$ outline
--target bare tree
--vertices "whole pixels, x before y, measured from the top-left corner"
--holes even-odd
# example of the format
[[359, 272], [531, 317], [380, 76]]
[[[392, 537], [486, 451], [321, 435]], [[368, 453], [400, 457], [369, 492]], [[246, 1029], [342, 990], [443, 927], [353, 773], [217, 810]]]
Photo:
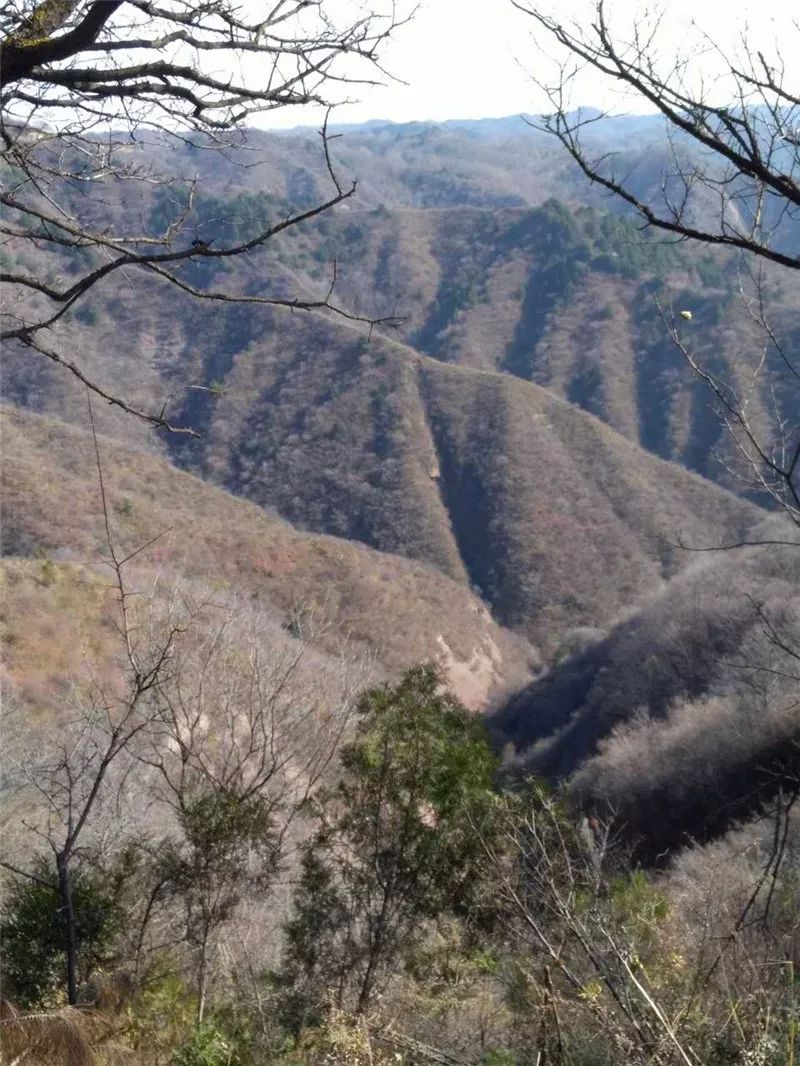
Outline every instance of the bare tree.
[[[606, 0], [594, 0], [590, 21], [569, 23], [543, 12], [537, 5], [511, 0], [515, 7], [528, 15], [567, 54], [555, 84], [544, 86], [554, 111], [542, 118], [541, 127], [559, 140], [587, 177], [629, 204], [646, 223], [675, 235], [750, 252], [786, 267], [800, 268], [800, 253], [783, 247], [781, 227], [800, 221], [800, 91], [787, 82], [786, 63], [780, 54], [771, 59], [744, 39], [737, 55], [729, 57], [720, 44], [704, 39], [702, 53], [663, 61], [657, 38], [664, 13], [647, 14], [623, 31], [612, 29]], [[646, 197], [637, 188], [636, 176], [608, 151], [593, 152], [583, 135], [606, 116], [596, 111], [569, 111], [569, 87], [581, 67], [590, 67], [632, 96], [636, 103], [665, 117], [670, 138], [670, 167], [663, 170], [659, 184], [660, 197]], [[701, 68], [717, 59], [725, 70], [718, 86], [710, 85]], [[705, 203], [702, 213], [697, 210], [700, 193]], [[786, 55], [792, 54], [792, 43], [785, 43]]]
[[[31, 884], [54, 890], [58, 898], [68, 1003], [79, 1002], [81, 913], [73, 898], [77, 876], [102, 853], [116, 857], [132, 842], [144, 861], [136, 879], [141, 895], [126, 932], [137, 976], [144, 971], [154, 929], [175, 941], [175, 905], [183, 912], [183, 940], [197, 952], [198, 1018], [202, 1020], [215, 938], [245, 897], [267, 896], [293, 845], [293, 828], [311, 793], [325, 776], [348, 726], [357, 695], [371, 672], [371, 661], [342, 651], [338, 658], [315, 651], [308, 642], [320, 636], [309, 611], [303, 639], [237, 604], [152, 585], [141, 592], [142, 571], [132, 569], [163, 534], [127, 552], [115, 537], [91, 400], [87, 391], [107, 552], [104, 564], [112, 574], [110, 622], [118, 636], [118, 671], [93, 662], [87, 694], [77, 694], [71, 712], [58, 716], [57, 727], [39, 746], [27, 744], [18, 769], [35, 802], [24, 827], [53, 859], [20, 865], [14, 855], [0, 856], [0, 866]], [[126, 825], [121, 813], [134, 804], [140, 813]]]
[[[668, 7], [644, 9], [638, 18], [605, 0], [590, 0], [587, 17], [566, 20], [535, 0], [510, 0], [518, 10], [529, 15], [542, 39], [556, 48], [557, 75], [550, 82], [536, 81], [549, 98], [550, 112], [533, 124], [557, 139], [585, 177], [606, 192], [650, 230], [668, 240], [694, 242], [736, 254], [736, 290], [753, 337], [752, 351], [743, 359], [736, 380], [725, 380], [697, 338], [703, 320], [686, 304], [673, 309], [667, 300], [653, 306], [668, 336], [710, 395], [732, 446], [731, 474], [780, 511], [795, 527], [787, 534], [779, 524], [738, 544], [797, 545], [796, 529], [800, 526], [800, 369], [796, 350], [771, 319], [767, 288], [784, 270], [800, 270], [800, 93], [789, 58], [796, 50], [800, 25], [795, 19], [771, 56], [757, 46], [746, 29], [730, 53], [716, 40], [701, 36], [695, 49], [676, 55], [675, 43], [662, 47]], [[698, 963], [694, 983], [683, 1003], [666, 1005], [603, 915], [574, 907], [587, 871], [586, 860], [570, 858], [556, 814], [546, 801], [514, 839], [527, 875], [514, 885], [506, 876], [505, 891], [536, 945], [573, 989], [577, 971], [566, 971], [564, 944], [539, 917], [530, 900], [540, 900], [579, 950], [572, 957], [593, 969], [615, 1008], [608, 1032], [627, 1031], [641, 1047], [667, 1045], [678, 1061], [697, 1061], [691, 1032], [684, 1029], [688, 1015], [705, 996], [704, 1010], [715, 1000], [710, 978], [733, 947], [742, 954], [731, 966], [719, 1002], [736, 1002], [743, 1021], [735, 1038], [757, 1049], [782, 993], [762, 972], [749, 984], [759, 967], [741, 933], [751, 919], [769, 913], [773, 882], [786, 871], [785, 840], [797, 784], [790, 769], [774, 776], [778, 795], [773, 846], [724, 939], [708, 945], [712, 958]], [[594, 109], [573, 109], [571, 94], [583, 69], [603, 77], [635, 111], [653, 112], [664, 120], [665, 140], [646, 155], [610, 150], [603, 123], [608, 116]], [[798, 653], [775, 619], [755, 604], [765, 638], [784, 656], [778, 665], [748, 658], [749, 671], [771, 670], [790, 678]], [[782, 955], [776, 942], [769, 941], [770, 959]], [[726, 1031], [724, 1008], [718, 1028]], [[788, 713], [796, 719], [796, 700]]]
[[[193, 280], [181, 269], [197, 263], [220, 264], [252, 253], [280, 234], [331, 209], [353, 195], [356, 183], [340, 181], [332, 163], [326, 122], [322, 132], [322, 151], [330, 180], [330, 194], [312, 206], [261, 222], [247, 234], [212, 245], [192, 234], [187, 222], [195, 206], [197, 175], [186, 175], [182, 181], [132, 154], [131, 145], [187, 143], [202, 151], [226, 151], [245, 142], [244, 123], [255, 114], [306, 104], [328, 104], [344, 87], [364, 85], [380, 75], [379, 50], [398, 22], [392, 5], [337, 25], [325, 0], [284, 0], [248, 8], [229, 0], [198, 4], [182, 0], [14, 0], [0, 5], [0, 234], [5, 245], [1, 342], [16, 342], [67, 370], [108, 402], [156, 427], [178, 429], [169, 420], [170, 395], [159, 410], [146, 410], [93, 378], [76, 359], [61, 350], [55, 328], [97, 285], [117, 274], [145, 273], [202, 300], [330, 310], [361, 321], [369, 321], [334, 305], [335, 265], [330, 285], [315, 298], [236, 293]], [[157, 233], [133, 224], [128, 211], [109, 209], [102, 193], [122, 199], [142, 189], [173, 188], [171, 216]]]
[[171, 679], [158, 690], [158, 721], [138, 759], [156, 772], [155, 793], [171, 811], [180, 832], [162, 841], [161, 877], [156, 881], [180, 903], [184, 916], [184, 937], [195, 953], [198, 1021], [203, 1019], [212, 967], [211, 953], [219, 934], [246, 898], [266, 900], [289, 855], [293, 826], [330, 765], [350, 722], [356, 695], [365, 680], [362, 664], [343, 654], [337, 664], [322, 663], [304, 640], [294, 639], [234, 606], [223, 610], [227, 616], [200, 640], [184, 642], [175, 655]]
[[[728, 937], [696, 935], [699, 943], [683, 939], [679, 966], [671, 971], [670, 952], [675, 931], [664, 884], [615, 861], [618, 842], [613, 826], [594, 817], [577, 823], [567, 814], [561, 801], [534, 785], [530, 795], [504, 800], [500, 834], [475, 824], [492, 871], [497, 900], [506, 908], [510, 942], [520, 945], [519, 964], [526, 976], [529, 1006], [536, 1021], [532, 1038], [542, 1062], [567, 1063], [576, 1061], [575, 1042], [601, 1046], [610, 1060], [634, 1063], [670, 1063], [697, 1066], [713, 1059], [715, 1049], [725, 1048], [733, 1059], [755, 1057], [762, 1048], [775, 1046], [777, 1055], [794, 1042], [794, 1023], [781, 1017], [793, 994], [774, 963], [776, 940], [766, 937], [746, 939], [743, 917]], [[757, 890], [762, 901], [767, 894], [763, 880]], [[725, 971], [719, 981], [714, 980], [716, 970]]]
[[[108, 555], [104, 562], [111, 572], [114, 620], [123, 654], [123, 669], [120, 681], [108, 683], [96, 675], [92, 680], [87, 699], [79, 699], [72, 715], [65, 718], [40, 750], [28, 752], [21, 769], [39, 802], [42, 814], [27, 825], [50, 852], [64, 933], [65, 980], [69, 1005], [78, 1002], [78, 917], [73, 903], [73, 867], [92, 832], [97, 814], [109, 800], [109, 794], [119, 795], [133, 767], [133, 747], [156, 720], [155, 696], [170, 674], [170, 658], [190, 625], [190, 614], [179, 601], [172, 604], [156, 640], [150, 627], [142, 634], [141, 616], [128, 577], [130, 565], [149, 544], [123, 555], [117, 547], [110, 520], [97, 435], [94, 440]], [[50, 885], [40, 874], [0, 859], [0, 866], [35, 883]], [[89, 417], [93, 428], [91, 401], [89, 397]]]
[[[365, 679], [360, 665], [343, 652], [338, 661], [338, 684], [332, 689], [329, 665], [313, 664], [315, 655], [306, 639], [291, 638], [236, 604], [218, 609], [226, 616], [200, 640], [183, 645], [176, 653], [170, 683], [159, 690], [159, 728], [152, 736], [152, 761], [164, 783], [167, 802], [180, 806], [188, 781], [202, 779], [217, 790], [234, 793], [245, 799], [268, 792], [272, 804], [287, 804], [287, 813], [294, 815], [321, 778], [335, 754], [350, 717], [350, 706]], [[325, 678], [308, 676], [323, 668]]]
[[[800, 521], [800, 367], [794, 347], [770, 319], [766, 290], [779, 268], [800, 269], [800, 88], [792, 86], [793, 67], [784, 60], [800, 42], [796, 20], [772, 56], [757, 47], [745, 29], [737, 47], [728, 52], [722, 44], [701, 34], [684, 55], [662, 45], [667, 10], [647, 11], [623, 23], [605, 0], [592, 0], [589, 17], [569, 22], [526, 0], [510, 0], [517, 9], [529, 15], [546, 42], [557, 47], [557, 74], [551, 82], [538, 81], [553, 109], [534, 124], [557, 139], [590, 182], [600, 186], [641, 219], [643, 227], [659, 231], [676, 241], [694, 241], [740, 253], [737, 289], [755, 342], [737, 381], [720, 377], [710, 357], [699, 356], [691, 308], [658, 307], [666, 332], [709, 393], [727, 431], [732, 459], [723, 460], [731, 476], [763, 499], [771, 500], [797, 527]], [[582, 70], [602, 75], [633, 107], [662, 116], [665, 124], [664, 151], [650, 152], [646, 162], [626, 151], [611, 151], [602, 128], [607, 115], [592, 109], [572, 109], [571, 93]]]
[[[754, 345], [742, 374], [744, 381], [739, 385], [716, 372], [698, 352], [686, 324], [672, 309], [660, 308], [660, 314], [669, 338], [696, 377], [707, 389], [731, 447], [731, 458], [720, 458], [732, 482], [783, 513], [795, 527], [800, 527], [800, 422], [790, 414], [800, 403], [800, 366], [788, 343], [781, 338], [770, 319], [765, 294], [765, 280], [761, 269], [752, 270], [744, 266], [740, 272], [739, 297], [754, 327]], [[768, 418], [758, 412], [761, 397], [767, 397]], [[777, 543], [788, 543], [778, 538]]]

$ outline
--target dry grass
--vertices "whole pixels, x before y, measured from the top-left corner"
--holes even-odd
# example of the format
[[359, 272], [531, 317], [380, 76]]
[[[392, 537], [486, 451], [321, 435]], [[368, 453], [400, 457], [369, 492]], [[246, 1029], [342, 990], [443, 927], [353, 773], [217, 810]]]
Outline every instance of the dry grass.
[[[317, 620], [322, 642], [333, 646], [345, 639], [372, 651], [390, 672], [440, 653], [442, 640], [456, 661], [466, 664], [477, 653], [492, 655], [495, 667], [483, 690], [487, 699], [521, 681], [535, 655], [531, 647], [495, 624], [479, 601], [467, 589], [424, 565], [332, 538], [301, 533], [277, 517], [174, 469], [163, 461], [120, 444], [104, 440], [102, 450], [114, 524], [121, 551], [133, 551], [161, 532], [165, 533], [148, 553], [153, 564], [168, 576], [191, 578], [270, 609], [289, 622], [298, 614]], [[100, 504], [92, 446], [88, 434], [42, 417], [8, 410], [4, 413], [4, 552], [29, 557], [38, 553], [90, 567], [105, 555]], [[68, 594], [62, 579], [30, 595], [49, 599], [58, 614], [60, 596]], [[48, 621], [50, 626], [68, 627], [73, 607], [63, 606], [66, 619]]]

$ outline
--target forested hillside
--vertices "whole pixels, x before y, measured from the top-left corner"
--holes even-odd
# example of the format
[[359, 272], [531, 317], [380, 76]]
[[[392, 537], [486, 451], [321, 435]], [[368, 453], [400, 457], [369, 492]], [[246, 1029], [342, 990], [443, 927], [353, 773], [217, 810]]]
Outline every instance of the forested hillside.
[[[768, 269], [757, 294], [731, 253], [684, 245], [644, 233], [607, 199], [599, 206], [565, 161], [521, 119], [495, 128], [416, 126], [349, 130], [335, 144], [338, 166], [360, 178], [356, 196], [332, 212], [288, 232], [238, 265], [219, 259], [187, 267], [186, 281], [282, 298], [292, 292], [314, 300], [325, 294], [336, 261], [336, 298], [345, 309], [382, 320], [375, 328], [444, 363], [512, 374], [534, 382], [594, 414], [646, 449], [736, 489], [735, 451], [712, 411], [707, 389], [686, 370], [685, 360], [670, 339], [665, 320], [681, 309], [694, 316], [684, 335], [698, 361], [739, 393], [748, 393], [752, 423], [769, 428], [775, 419], [792, 425], [798, 417], [791, 367], [800, 338], [797, 275]], [[167, 287], [142, 299], [169, 302], [157, 316], [143, 314], [147, 305], [130, 294], [130, 277], [120, 284], [110, 280], [90, 306], [58, 326], [66, 344], [79, 333], [86, 365], [127, 384], [140, 399], [162, 400], [186, 383], [230, 389], [228, 378], [236, 356], [275, 330], [263, 309], [243, 306], [205, 314]], [[258, 166], [243, 166], [242, 152], [211, 159], [181, 232], [203, 241], [247, 240], [262, 225], [316, 202], [327, 179], [312, 134], [254, 136], [247, 150], [258, 154]], [[6, 395], [18, 402], [61, 413], [68, 404], [69, 384], [23, 357], [7, 371]], [[157, 235], [188, 201], [189, 188], [178, 183], [165, 188], [141, 187], [134, 211], [143, 231]], [[632, 173], [645, 180], [661, 130], [655, 119], [644, 123], [645, 137], [633, 119], [610, 125], [607, 145], [632, 152]], [[173, 157], [145, 139], [129, 150], [142, 153], [144, 163], [180, 173], [192, 164], [191, 150], [176, 145]], [[209, 418], [210, 400], [192, 392], [174, 397], [169, 409], [190, 424]], [[193, 343], [199, 329], [215, 331], [199, 362]], [[442, 173], [453, 183], [447, 197], [433, 194]], [[781, 344], [780, 353], [765, 335], [761, 315]], [[70, 268], [57, 250], [50, 270]], [[124, 208], [111, 202], [112, 217]], [[516, 196], [502, 191], [513, 182]], [[593, 134], [602, 141], [603, 122]]]
[[[219, 337], [217, 373], [221, 394], [193, 393], [181, 416], [202, 431], [200, 440], [168, 439], [165, 448], [178, 462], [302, 526], [416, 558], [477, 589], [500, 621], [526, 632], [535, 642], [553, 645], [570, 625], [606, 624], [623, 609], [688, 562], [677, 543], [712, 544], [739, 539], [757, 512], [725, 493], [651, 457], [593, 419], [541, 389], [501, 376], [443, 365], [375, 335], [368, 344], [362, 334], [327, 319], [260, 312], [261, 335], [231, 352], [231, 336], [242, 339], [241, 313], [193, 310], [188, 334]], [[113, 349], [119, 368], [134, 374], [156, 293], [127, 314], [125, 336]], [[186, 341], [169, 369], [191, 375], [192, 348]], [[76, 419], [81, 417], [79, 391], [75, 400]]]

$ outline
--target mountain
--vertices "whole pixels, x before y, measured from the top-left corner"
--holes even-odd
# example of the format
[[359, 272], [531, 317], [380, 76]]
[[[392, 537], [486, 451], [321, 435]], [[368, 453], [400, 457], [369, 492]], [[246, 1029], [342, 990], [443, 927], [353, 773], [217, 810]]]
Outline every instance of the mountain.
[[751, 533], [763, 545], [697, 556], [690, 567], [608, 633], [586, 632], [565, 648], [561, 662], [510, 700], [493, 721], [498, 737], [516, 747], [518, 764], [553, 780], [567, 780], [572, 795], [583, 807], [613, 813], [618, 825], [638, 844], [642, 858], [669, 855], [693, 840], [709, 840], [758, 811], [800, 768], [800, 723], [797, 712], [797, 648], [800, 644], [800, 544], [795, 531], [773, 518]]
[[[235, 295], [317, 299], [327, 292], [336, 259], [335, 299], [345, 312], [379, 319], [371, 328], [331, 312], [300, 314], [248, 304], [199, 302], [141, 275], [114, 276], [52, 330], [61, 352], [78, 353], [84, 370], [147, 409], [162, 409], [199, 437], [154, 434], [110, 408], [97, 407], [98, 427], [170, 485], [177, 476], [165, 459], [259, 506], [271, 522], [290, 522], [305, 553], [321, 534], [377, 550], [370, 567], [420, 566], [440, 582], [439, 604], [457, 587], [460, 605], [539, 648], [545, 659], [561, 656], [589, 628], [610, 641], [629, 613], [647, 611], [654, 594], [679, 605], [680, 573], [694, 573], [694, 556], [679, 544], [702, 548], [738, 541], [761, 516], [758, 509], [685, 469], [727, 480], [712, 454], [731, 457], [703, 386], [692, 381], [659, 316], [675, 308], [693, 312], [684, 337], [719, 377], [748, 392], [753, 423], [800, 422], [789, 369], [800, 334], [796, 280], [767, 273], [771, 316], [788, 347], [764, 353], [764, 378], [752, 374], [763, 358], [753, 313], [736, 295], [737, 264], [722, 254], [649, 240], [622, 215], [609, 213], [539, 131], [504, 123], [380, 125], [350, 131], [335, 143], [336, 162], [363, 175], [354, 199], [231, 266], [216, 260], [186, 266], [185, 280]], [[210, 154], [182, 240], [226, 241], [245, 238], [268, 221], [317, 202], [327, 179], [318, 145], [303, 131], [278, 135], [252, 132], [245, 147]], [[5, 378], [5, 399], [78, 426], [85, 422], [84, 391], [58, 369], [10, 347]], [[168, 190], [144, 187], [137, 211], [147, 232], [158, 233], [174, 215], [186, 191], [180, 181], [201, 149], [176, 143], [171, 152], [144, 137], [129, 146], [130, 155], [172, 170], [177, 180]], [[363, 590], [346, 621], [358, 638], [378, 641], [381, 656], [395, 665], [429, 655], [438, 635], [432, 622], [401, 652], [410, 621], [389, 636], [386, 619], [376, 625]], [[644, 119], [595, 127], [598, 143], [635, 156], [645, 185], [655, 177], [660, 134], [657, 123]], [[541, 768], [570, 776], [596, 749], [579, 745]], [[556, 685], [558, 714], [567, 714], [558, 668], [534, 685]], [[455, 658], [468, 663], [478, 643], [471, 636], [460, 641]], [[104, 208], [114, 216], [132, 210], [110, 190]], [[543, 723], [541, 736], [509, 734], [521, 747], [552, 737]], [[303, 595], [314, 596], [321, 571], [311, 567]], [[67, 271], [69, 258], [57, 252], [50, 266]], [[17, 534], [26, 555], [27, 526]], [[352, 585], [354, 562], [341, 582]]]
[[[577, 407], [511, 375], [480, 371], [427, 357], [374, 331], [372, 338], [333, 317], [237, 307], [219, 309], [180, 298], [170, 286], [150, 285], [124, 307], [113, 297], [95, 325], [96, 350], [84, 352], [85, 366], [103, 378], [109, 375], [147, 406], [154, 407], [182, 381], [215, 384], [215, 391], [179, 391], [174, 418], [201, 433], [198, 440], [172, 435], [161, 443], [174, 461], [304, 527], [417, 559], [478, 590], [498, 620], [552, 651], [570, 627], [607, 624], [686, 562], [675, 546], [680, 539], [705, 545], [737, 539], [759, 512], [727, 493], [653, 457]], [[42, 407], [79, 421], [86, 403], [79, 388], [64, 396], [62, 375], [58, 393]], [[166, 337], [153, 338], [153, 321], [166, 323]], [[143, 352], [153, 353], [140, 374]]]
[[[494, 623], [484, 605], [465, 587], [428, 566], [339, 539], [300, 532], [273, 514], [180, 472], [158, 458], [104, 438], [101, 447], [104, 475], [119, 550], [133, 552], [167, 530], [154, 546], [152, 563], [164, 584], [188, 582], [271, 612], [289, 628], [310, 626], [312, 643], [333, 654], [344, 644], [377, 657], [380, 671], [392, 673], [418, 661], [437, 657], [454, 687], [470, 705], [481, 707], [518, 685], [538, 660], [534, 647]], [[48, 418], [7, 410], [3, 412], [2, 550], [5, 557], [30, 562], [34, 577], [59, 565], [92, 573], [107, 555], [93, 446], [89, 433]], [[6, 615], [6, 638], [18, 647], [27, 625], [12, 613]], [[56, 597], [48, 618], [70, 617], [70, 605]], [[47, 657], [46, 624], [42, 643], [34, 655]]]
[[706, 543], [737, 535], [756, 515], [751, 509], [673, 466], [656, 461], [590, 417], [540, 389], [505, 376], [447, 366], [375, 336], [370, 344], [336, 323], [282, 315], [280, 325], [236, 357], [201, 441], [176, 444], [178, 459], [240, 494], [275, 507], [293, 522], [420, 559], [477, 588], [502, 623], [525, 631], [536, 643], [550, 643], [570, 625], [603, 624], [682, 563], [673, 547], [679, 537]]
[[[332, 144], [343, 173], [359, 174], [357, 194], [338, 209], [289, 232], [234, 266], [215, 259], [185, 269], [185, 280], [232, 293], [324, 299], [336, 261], [335, 301], [346, 311], [384, 320], [374, 328], [441, 362], [514, 375], [537, 384], [585, 409], [648, 450], [740, 492], [737, 452], [711, 408], [708, 387], [694, 377], [666, 329], [677, 310], [692, 311], [691, 327], [679, 320], [692, 355], [747, 402], [752, 425], [767, 438], [800, 421], [794, 366], [800, 346], [800, 281], [788, 271], [765, 270], [762, 309], [736, 258], [711, 249], [654, 240], [584, 184], [547, 137], [518, 120], [501, 123], [502, 137], [492, 124], [381, 126], [352, 129]], [[232, 357], [273, 327], [262, 309], [239, 307], [210, 320], [172, 293], [153, 296], [159, 314], [144, 315], [151, 290], [131, 275], [103, 285], [54, 331], [64, 351], [79, 350], [104, 379], [160, 406], [169, 394], [180, 409], [186, 388], [224, 383]], [[177, 244], [195, 237], [220, 243], [255, 233], [261, 224], [315, 204], [331, 188], [318, 145], [308, 132], [276, 135], [252, 131], [246, 148], [204, 153], [203, 180]], [[176, 184], [166, 189], [144, 187], [135, 206], [109, 197], [102, 206], [114, 217], [139, 216], [144, 232], [159, 233], [184, 207], [189, 188], [177, 178], [197, 168], [197, 149], [137, 141], [129, 149], [145, 163], [176, 174]], [[633, 153], [630, 165], [651, 172], [642, 185], [658, 189], [660, 127], [654, 119], [601, 122], [593, 134], [604, 146]], [[65, 408], [60, 375], [22, 353], [17, 367], [11, 352], [4, 393], [12, 401], [56, 414]], [[71, 268], [69, 255], [54, 255], [49, 270], [65, 273]], [[763, 312], [781, 348], [771, 343], [757, 320]], [[189, 351], [199, 336], [208, 337], [200, 359]], [[130, 328], [137, 338], [136, 360], [125, 335]]]
[[[341, 178], [358, 180], [357, 204], [365, 208], [476, 206], [537, 206], [554, 195], [574, 203], [594, 203], [614, 212], [616, 205], [598, 190], [587, 190], [585, 180], [555, 139], [541, 130], [541, 116], [520, 115], [474, 120], [388, 122], [378, 120], [362, 124], [330, 126], [332, 157]], [[203, 152], [202, 183], [205, 193], [229, 196], [238, 192], [261, 193], [300, 205], [316, 200], [331, 183], [320, 149], [319, 129], [302, 128], [286, 131], [248, 130], [246, 137], [232, 136], [223, 153], [204, 152], [209, 143], [198, 136], [191, 147], [179, 142], [165, 155], [163, 142], [143, 132], [128, 140], [130, 155], [148, 165], [154, 160], [177, 176], [198, 171], [197, 158]], [[670, 159], [663, 119], [654, 115], [609, 117], [589, 124], [584, 133], [588, 147], [625, 156], [629, 169], [640, 169], [636, 189], [644, 196], [660, 190], [660, 176], [653, 171], [659, 158]]]
[[[739, 1048], [784, 1055], [794, 1006], [780, 960], [796, 948], [800, 541], [714, 464], [732, 457], [704, 389], [688, 376], [667, 325], [746, 400], [753, 424], [793, 434], [800, 419], [791, 379], [800, 328], [796, 283], [766, 272], [769, 318], [786, 344], [764, 347], [759, 305], [729, 256], [653, 242], [600, 202], [541, 133], [509, 120], [342, 129], [335, 157], [364, 178], [354, 198], [235, 262], [202, 257], [178, 267], [181, 282], [216, 294], [200, 301], [125, 262], [46, 331], [50, 362], [20, 345], [3, 351], [1, 579], [5, 764], [0, 771], [0, 820], [5, 838], [3, 931], [12, 933], [11, 999], [37, 1007], [31, 1016], [6, 1005], [11, 1037], [66, 1040], [93, 1061], [89, 1044], [114, 1039], [140, 1061], [252, 1059], [382, 1061], [628, 1061], [642, 1038], [641, 1062], [690, 1049], [692, 1061], [739, 1061]], [[206, 152], [208, 145], [133, 139], [124, 148], [134, 166], [173, 173], [169, 186], [144, 183], [134, 205], [110, 182], [95, 195], [66, 189], [67, 212], [96, 226], [122, 224], [151, 241], [185, 209], [175, 246], [224, 247], [317, 202], [329, 177], [306, 130]], [[598, 150], [614, 150], [652, 191], [665, 146], [655, 119], [593, 125]], [[104, 261], [99, 254], [8, 240], [6, 260], [55, 286]], [[57, 1010], [75, 918], [98, 919], [98, 942], [80, 939], [80, 1010]], [[156, 431], [95, 395], [55, 364], [62, 359], [144, 412], [162, 412], [181, 432]], [[125, 563], [124, 602], [107, 561], [110, 540]], [[455, 706], [426, 661], [475, 715]], [[303, 312], [290, 301], [326, 302], [336, 306]]]

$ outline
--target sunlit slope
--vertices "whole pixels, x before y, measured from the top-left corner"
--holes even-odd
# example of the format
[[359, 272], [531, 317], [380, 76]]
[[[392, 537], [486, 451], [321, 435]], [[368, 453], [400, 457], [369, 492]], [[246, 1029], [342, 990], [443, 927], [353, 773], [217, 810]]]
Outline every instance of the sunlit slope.
[[[133, 551], [163, 533], [144, 557], [166, 583], [187, 580], [245, 603], [262, 604], [281, 617], [289, 628], [305, 619], [323, 648], [334, 649], [344, 641], [378, 656], [381, 667], [392, 671], [428, 658], [439, 658], [468, 702], [481, 707], [500, 690], [518, 685], [537, 656], [531, 645], [495, 624], [484, 605], [464, 586], [428, 566], [336, 538], [300, 532], [276, 516], [178, 470], [159, 459], [102, 438], [101, 446], [112, 521], [121, 551]], [[91, 436], [85, 432], [36, 415], [6, 409], [3, 413], [3, 548], [6, 555], [94, 566], [107, 555]]]

